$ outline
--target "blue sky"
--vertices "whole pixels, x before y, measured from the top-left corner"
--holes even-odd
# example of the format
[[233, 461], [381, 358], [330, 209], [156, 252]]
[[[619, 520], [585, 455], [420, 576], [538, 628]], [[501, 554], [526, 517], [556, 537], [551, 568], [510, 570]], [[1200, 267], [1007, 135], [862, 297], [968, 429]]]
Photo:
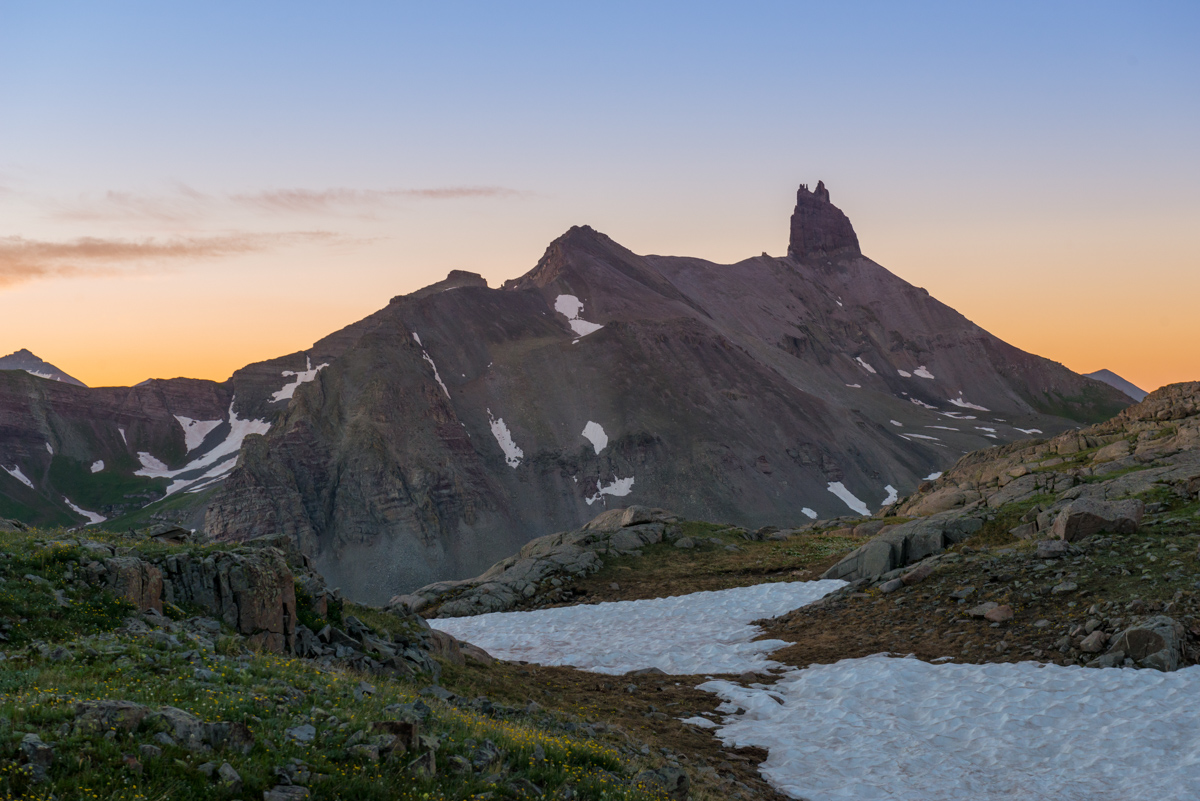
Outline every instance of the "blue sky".
[[[85, 379], [102, 353], [120, 353], [104, 383], [169, 369], [219, 378], [246, 361], [291, 351], [456, 267], [482, 272], [493, 284], [531, 268], [548, 241], [573, 224], [590, 223], [635, 250], [732, 261], [764, 251], [783, 253], [795, 184], [823, 179], [853, 220], [867, 254], [1012, 342], [1085, 371], [1106, 366], [1145, 384], [1200, 377], [1200, 361], [1169, 345], [1200, 336], [1185, 307], [1153, 294], [1146, 279], [1197, 291], [1200, 169], [1200, 5], [1180, 3], [852, 3], [626, 4], [0, 3], [0, 237], [45, 244], [91, 239], [125, 243], [251, 237], [254, 244], [193, 258], [131, 257], [128, 263], [76, 251], [71, 271], [24, 269], [0, 291], [27, 316], [0, 337], [0, 350], [27, 347]], [[86, 346], [43, 319], [50, 308], [80, 317], [119, 304], [167, 307], [193, 297], [221, 334], [226, 361], [214, 360], [211, 329], [147, 347], [131, 324], [92, 322]], [[1089, 320], [1126, 314], [1131, 332], [1089, 331]], [[1063, 309], [1064, 292], [1090, 311]]]

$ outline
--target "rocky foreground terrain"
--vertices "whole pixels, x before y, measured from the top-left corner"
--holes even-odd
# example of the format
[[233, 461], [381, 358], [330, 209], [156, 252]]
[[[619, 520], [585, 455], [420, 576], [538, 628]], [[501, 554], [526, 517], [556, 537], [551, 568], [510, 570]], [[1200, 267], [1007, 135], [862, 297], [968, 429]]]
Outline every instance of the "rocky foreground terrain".
[[223, 382], [173, 378], [126, 388], [85, 388], [18, 370], [0, 371], [0, 515], [39, 525], [92, 523], [116, 532], [168, 521], [231, 541], [285, 533], [348, 598], [377, 604], [433, 581], [470, 577], [537, 537], [581, 526], [610, 505], [662, 506], [690, 519], [723, 520], [750, 528], [876, 512], [968, 451], [1104, 420], [1131, 402], [1120, 390], [1008, 345], [863, 255], [853, 225], [820, 184], [798, 189], [784, 256], [761, 255], [726, 266], [691, 258], [636, 254], [589, 226], [575, 226], [554, 241], [531, 271], [494, 289], [476, 274], [457, 271], [294, 354], [245, 367]]
[[[378, 608], [355, 605], [330, 587], [292, 540], [280, 535], [223, 544], [169, 525], [124, 535], [36, 531], [6, 522], [1, 561], [0, 776], [10, 797], [335, 798], [783, 798], [758, 772], [767, 750], [725, 746], [705, 721], [728, 713], [717, 694], [696, 689], [710, 677], [670, 675], [648, 668], [620, 676], [504, 661], [428, 626], [423, 619], [574, 606], [830, 577], [849, 583], [815, 603], [760, 622], [763, 637], [790, 642], [770, 658], [800, 668], [886, 652], [936, 664], [1053, 663], [1091, 670], [1172, 671], [1200, 662], [1200, 383], [1165, 387], [1106, 422], [1055, 436], [977, 451], [878, 514], [751, 530], [640, 506], [605, 511], [579, 529], [539, 538], [475, 579], [430, 584]], [[723, 697], [781, 680], [766, 672], [715, 676]]]

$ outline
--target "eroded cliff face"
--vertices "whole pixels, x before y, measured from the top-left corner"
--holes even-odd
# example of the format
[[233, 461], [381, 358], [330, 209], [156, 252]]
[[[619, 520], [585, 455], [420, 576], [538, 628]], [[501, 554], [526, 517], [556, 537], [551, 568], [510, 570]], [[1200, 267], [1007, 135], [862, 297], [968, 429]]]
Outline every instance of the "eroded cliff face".
[[971, 450], [1108, 417], [1129, 403], [1113, 389], [1002, 342], [860, 254], [852, 226], [820, 184], [814, 193], [802, 188], [792, 223], [792, 255], [719, 265], [696, 259], [640, 256], [584, 225], [553, 241], [533, 271], [495, 291], [467, 273], [394, 301], [375, 315], [313, 347], [329, 364], [298, 388], [266, 436], [247, 438], [239, 464], [209, 504], [205, 527], [218, 538], [239, 539], [283, 531], [296, 539], [326, 575], [350, 597], [377, 603], [433, 580], [469, 577], [534, 537], [580, 526], [610, 502], [659, 505], [689, 516], [756, 526], [878, 510]]

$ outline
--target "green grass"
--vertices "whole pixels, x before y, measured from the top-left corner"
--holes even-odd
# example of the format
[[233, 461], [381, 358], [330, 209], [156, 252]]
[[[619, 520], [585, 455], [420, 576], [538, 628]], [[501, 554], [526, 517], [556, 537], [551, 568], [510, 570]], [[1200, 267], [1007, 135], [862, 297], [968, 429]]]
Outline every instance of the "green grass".
[[52, 458], [49, 474], [50, 483], [55, 489], [76, 504], [86, 509], [98, 509], [113, 505], [130, 504], [144, 505], [162, 496], [165, 492], [169, 481], [163, 478], [148, 478], [123, 472], [119, 465], [106, 465], [106, 469], [92, 474], [89, 465], [59, 454]]
[[[396, 720], [404, 713], [389, 706], [415, 702], [422, 684], [326, 669], [305, 660], [247, 651], [244, 639], [227, 630], [209, 645], [178, 632], [179, 647], [159, 638], [116, 633], [133, 608], [99, 588], [76, 589], [73, 578], [91, 557], [59, 532], [0, 533], [0, 622], [8, 624], [7, 660], [0, 661], [0, 799], [139, 799], [193, 801], [259, 798], [278, 782], [275, 768], [300, 759], [310, 769], [312, 798], [364, 801], [503, 798], [522, 798], [506, 785], [513, 778], [528, 780], [552, 795], [569, 785], [585, 801], [650, 801], [663, 798], [654, 791], [631, 787], [627, 776], [638, 767], [602, 741], [569, 735], [552, 715], [503, 709], [488, 715], [422, 698], [432, 711], [421, 732], [433, 737], [439, 769], [432, 777], [413, 767], [414, 753], [376, 761], [350, 753], [348, 745], [372, 737], [371, 723]], [[255, 740], [249, 751], [191, 752], [180, 746], [164, 746], [161, 756], [141, 756], [140, 746], [149, 745], [162, 726], [149, 718], [132, 731], [117, 730], [104, 737], [74, 728], [76, 702], [117, 698], [151, 707], [175, 706], [208, 721], [238, 722], [248, 727]], [[20, 754], [21, 738], [33, 732], [56, 749], [47, 784], [34, 784]], [[470, 756], [476, 743], [490, 739], [502, 754], [488, 769], [460, 775], [448, 769], [450, 756]], [[381, 610], [349, 604], [328, 617], [353, 614], [376, 629], [393, 633], [410, 624]], [[96, 538], [127, 547], [144, 556], [182, 550], [205, 552], [209, 547], [151, 545], [119, 534], [96, 532]], [[230, 763], [244, 781], [241, 790], [223, 787], [198, 769], [208, 761]], [[284, 735], [288, 728], [309, 722], [319, 731], [312, 743], [300, 744]], [[66, 590], [72, 602], [63, 608], [55, 599], [54, 589]], [[374, 685], [372, 693], [356, 692], [364, 679]], [[127, 767], [125, 757], [137, 758], [141, 768]], [[199, 610], [176, 610], [176, 619]]]
[[130, 513], [116, 517], [94, 527], [90, 527], [89, 531], [97, 529], [111, 531], [121, 531], [149, 527], [160, 522], [154, 515], [181, 518], [204, 504], [217, 489], [216, 487], [195, 493], [178, 492]]

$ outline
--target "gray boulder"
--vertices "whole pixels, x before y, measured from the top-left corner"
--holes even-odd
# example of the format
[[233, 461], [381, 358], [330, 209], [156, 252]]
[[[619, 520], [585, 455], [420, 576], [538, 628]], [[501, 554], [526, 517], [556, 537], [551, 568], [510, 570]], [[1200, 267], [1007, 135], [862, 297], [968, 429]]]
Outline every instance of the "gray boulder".
[[678, 520], [673, 514], [660, 509], [633, 506], [625, 509], [611, 509], [601, 514], [577, 531], [556, 533], [530, 541], [515, 555], [500, 561], [476, 578], [457, 581], [444, 581], [422, 587], [409, 594], [394, 596], [387, 607], [417, 610], [440, 602], [437, 617], [455, 617], [507, 611], [538, 594], [547, 583], [557, 579], [564, 582], [599, 571], [603, 565], [602, 556], [626, 554], [663, 541], [668, 535], [668, 525]]
[[1125, 629], [1111, 641], [1109, 653], [1122, 652], [1126, 658], [1132, 659], [1138, 667], [1155, 669], [1167, 672], [1177, 670], [1182, 664], [1184, 656], [1185, 632], [1183, 625], [1169, 617], [1158, 615]]
[[1129, 534], [1136, 531], [1141, 522], [1145, 506], [1141, 500], [1131, 499], [1116, 501], [1106, 501], [1085, 497], [1073, 501], [1060, 510], [1051, 527], [1052, 537], [1071, 542], [1091, 536], [1102, 531], [1118, 534]]
[[822, 578], [852, 581], [865, 578], [873, 579], [891, 571], [943, 552], [947, 547], [962, 541], [982, 528], [982, 520], [959, 511], [948, 511], [895, 526], [885, 527], [872, 539], [828, 570]]

